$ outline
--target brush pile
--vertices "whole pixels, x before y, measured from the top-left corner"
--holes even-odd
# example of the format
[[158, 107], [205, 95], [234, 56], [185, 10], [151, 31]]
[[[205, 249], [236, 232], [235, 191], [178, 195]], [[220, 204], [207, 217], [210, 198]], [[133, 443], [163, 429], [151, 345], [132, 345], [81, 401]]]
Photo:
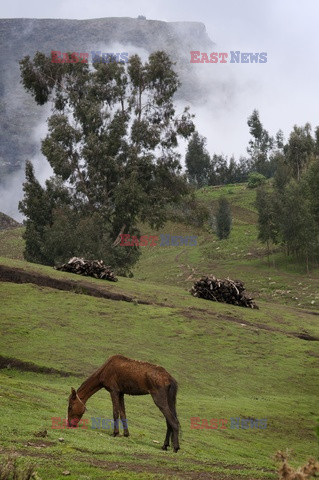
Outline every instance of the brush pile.
[[77, 257], [73, 257], [67, 263], [62, 265], [58, 267], [54, 267], [55, 269], [80, 275], [89, 276], [99, 279], [103, 279], [116, 282], [118, 280], [109, 266], [106, 266], [102, 260], [86, 260], [82, 258]]
[[243, 282], [236, 280], [234, 281], [228, 278], [223, 280], [219, 279], [214, 276], [209, 276], [207, 277], [203, 277], [198, 281], [196, 281], [190, 291], [193, 296], [209, 300], [241, 306], [255, 309], [259, 309], [253, 300], [244, 293], [245, 289]]
[[288, 457], [291, 452], [285, 451], [287, 452], [278, 451], [275, 456], [274, 459], [281, 462], [281, 465], [278, 471], [279, 475], [279, 480], [307, 480], [311, 478], [318, 478], [319, 468], [319, 463], [313, 458], [309, 458], [308, 462], [303, 466], [295, 469], [288, 464]]

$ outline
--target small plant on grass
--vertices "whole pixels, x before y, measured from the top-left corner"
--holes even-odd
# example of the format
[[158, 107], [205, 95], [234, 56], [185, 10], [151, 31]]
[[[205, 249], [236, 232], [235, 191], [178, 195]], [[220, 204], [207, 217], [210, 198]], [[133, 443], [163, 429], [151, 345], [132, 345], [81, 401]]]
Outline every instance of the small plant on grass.
[[319, 462], [312, 458], [309, 459], [307, 463], [303, 466], [295, 469], [288, 464], [288, 460], [289, 454], [286, 452], [278, 451], [275, 456], [276, 460], [281, 462], [278, 472], [279, 476], [278, 477], [279, 480], [307, 480], [311, 478], [317, 478], [317, 474], [319, 471]]
[[17, 459], [17, 455], [9, 455], [3, 462], [0, 466], [0, 480], [41, 480], [35, 471], [34, 466], [29, 464], [25, 466], [18, 466]]

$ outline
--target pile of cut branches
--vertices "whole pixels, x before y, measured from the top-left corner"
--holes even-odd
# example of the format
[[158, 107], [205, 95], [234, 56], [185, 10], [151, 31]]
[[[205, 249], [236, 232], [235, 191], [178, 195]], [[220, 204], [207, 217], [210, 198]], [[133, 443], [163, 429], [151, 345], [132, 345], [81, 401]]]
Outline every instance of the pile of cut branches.
[[73, 273], [80, 275], [89, 276], [99, 279], [103, 279], [116, 282], [118, 281], [110, 267], [104, 264], [103, 260], [86, 260], [82, 258], [77, 257], [73, 257], [67, 263], [55, 268], [56, 269], [62, 271]]
[[253, 300], [253, 298], [246, 296], [244, 284], [238, 280], [232, 280], [228, 278], [223, 280], [219, 279], [214, 276], [206, 276], [195, 282], [195, 283], [191, 289], [191, 294], [196, 297], [219, 302], [227, 303], [240, 306], [256, 309], [258, 309], [258, 307]]

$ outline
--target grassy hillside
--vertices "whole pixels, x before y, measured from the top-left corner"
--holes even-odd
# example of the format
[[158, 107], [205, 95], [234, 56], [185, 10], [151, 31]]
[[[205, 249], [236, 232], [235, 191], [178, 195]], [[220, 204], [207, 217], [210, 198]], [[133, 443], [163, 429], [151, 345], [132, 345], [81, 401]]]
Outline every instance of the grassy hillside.
[[[268, 268], [264, 247], [256, 241], [256, 214], [253, 207], [254, 193], [243, 185], [201, 190], [197, 195], [213, 208], [222, 190], [232, 202], [234, 225], [230, 240], [220, 242], [210, 231], [171, 223], [162, 230], [166, 233], [199, 235], [199, 247], [145, 247], [133, 279], [120, 277], [116, 284], [72, 275], [20, 260], [22, 243], [17, 233], [0, 232], [0, 268], [15, 268], [15, 282], [0, 282], [1, 328], [0, 343], [0, 368], [2, 426], [0, 435], [1, 459], [10, 451], [18, 452], [21, 464], [30, 461], [37, 464], [37, 472], [42, 479], [62, 479], [67, 469], [71, 479], [239, 479], [277, 478], [272, 456], [279, 449], [293, 448], [295, 455], [291, 463], [298, 466], [309, 457], [318, 455], [318, 444], [314, 431], [318, 414], [319, 319], [316, 303], [311, 303], [318, 295], [318, 279], [315, 271], [308, 276], [280, 259], [280, 253], [274, 253]], [[165, 420], [149, 396], [125, 398], [130, 437], [113, 438], [108, 430], [56, 430], [51, 428], [52, 417], [65, 417], [70, 386], [78, 387], [89, 374], [115, 352], [159, 364], [165, 367], [179, 382], [177, 410], [182, 428], [181, 450], [177, 453], [160, 451], [166, 430]], [[253, 310], [196, 299], [189, 294], [188, 288], [200, 272], [242, 279], [255, 295], [261, 310]], [[87, 417], [91, 426], [91, 417], [112, 418], [112, 407], [109, 394], [101, 390], [89, 400]], [[227, 429], [195, 430], [190, 428], [190, 417], [228, 419]], [[230, 418], [267, 418], [267, 429], [231, 429]], [[136, 300], [132, 303], [85, 295], [88, 285], [107, 292], [122, 293]], [[44, 286], [46, 278], [77, 282], [74, 291], [62, 291]], [[39, 286], [32, 283], [15, 284], [22, 270], [41, 280]], [[298, 302], [290, 297], [299, 290], [305, 293]], [[38, 438], [33, 434], [47, 428], [47, 438]], [[278, 289], [292, 292], [279, 295]], [[70, 376], [57, 375], [57, 370]]]
[[18, 259], [23, 260], [23, 252], [25, 243], [22, 237], [24, 231], [24, 227], [19, 228], [0, 230], [0, 254], [5, 257], [14, 259]]
[[305, 265], [296, 263], [295, 259], [287, 257], [280, 251], [279, 247], [274, 247], [268, 261], [266, 247], [257, 240], [257, 213], [254, 205], [256, 190], [248, 189], [245, 183], [218, 187], [207, 187], [197, 191], [197, 197], [213, 214], [216, 210], [219, 195], [225, 195], [230, 203], [233, 217], [233, 226], [229, 239], [220, 241], [209, 226], [200, 229], [190, 226], [169, 222], [161, 231], [155, 232], [144, 228], [145, 234], [154, 234], [169, 233], [173, 235], [198, 235], [198, 247], [189, 246], [185, 247], [144, 247], [142, 257], [134, 272], [135, 278], [147, 281], [152, 281], [189, 288], [195, 279], [202, 275], [213, 274], [221, 278], [238, 278], [244, 281], [247, 289], [258, 299], [298, 306], [318, 309], [319, 303], [319, 269], [315, 269], [307, 276]]

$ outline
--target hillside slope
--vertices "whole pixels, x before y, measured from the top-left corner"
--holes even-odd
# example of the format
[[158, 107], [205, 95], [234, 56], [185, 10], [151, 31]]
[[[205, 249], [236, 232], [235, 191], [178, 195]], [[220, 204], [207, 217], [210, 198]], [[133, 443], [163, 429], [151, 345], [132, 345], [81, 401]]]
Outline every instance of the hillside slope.
[[[294, 258], [285, 256], [278, 247], [273, 247], [268, 260], [266, 247], [257, 238], [257, 213], [254, 205], [256, 190], [248, 189], [246, 183], [216, 187], [206, 187], [196, 192], [197, 200], [210, 211], [213, 216], [216, 211], [219, 196], [224, 194], [230, 203], [233, 221], [230, 237], [226, 240], [219, 241], [212, 226], [213, 218], [202, 227], [171, 220], [160, 231], [155, 231], [144, 225], [140, 226], [141, 233], [147, 235], [159, 235], [158, 247], [141, 247], [142, 255], [139, 262], [133, 269], [134, 278], [143, 282], [146, 287], [150, 283], [160, 285], [179, 286], [186, 292], [200, 276], [211, 274], [221, 278], [241, 279], [245, 284], [247, 291], [255, 297], [257, 302], [261, 300], [284, 304], [309, 310], [319, 311], [319, 269], [314, 269], [307, 275], [305, 265], [297, 263]], [[24, 242], [21, 238], [24, 228], [0, 231], [0, 256], [23, 260]], [[185, 236], [190, 235], [197, 237], [197, 246], [161, 246], [160, 234]]]
[[[120, 277], [117, 283], [78, 276], [22, 260], [24, 227], [0, 231], [0, 368], [2, 427], [0, 437], [0, 459], [11, 450], [18, 452], [22, 465], [30, 458], [37, 463], [37, 471], [42, 479], [62, 479], [66, 470], [70, 472], [70, 478], [136, 480], [191, 479], [212, 480], [263, 479], [277, 478], [272, 456], [277, 450], [294, 449], [292, 465], [302, 465], [309, 456], [317, 454], [317, 441], [314, 430], [317, 419], [319, 346], [318, 274], [314, 271], [307, 277], [301, 268], [286, 261], [279, 251], [273, 251], [268, 265], [265, 248], [256, 239], [255, 191], [247, 189], [245, 184], [203, 188], [197, 192], [198, 200], [214, 212], [220, 193], [225, 194], [230, 201], [233, 214], [233, 228], [229, 240], [218, 241], [209, 222], [201, 228], [170, 221], [160, 233], [141, 227], [144, 234], [198, 235], [198, 246], [178, 247], [144, 247], [140, 263], [135, 268], [133, 278]], [[92, 418], [112, 418], [112, 407], [108, 393], [101, 390], [89, 400], [87, 416], [90, 428], [76, 431], [52, 429], [52, 417], [65, 417], [70, 386], [76, 387], [110, 356], [118, 353], [164, 366], [179, 382], [177, 410], [182, 428], [181, 450], [177, 455], [160, 449], [165, 433], [165, 421], [149, 396], [126, 398], [126, 406], [130, 437], [113, 438], [109, 429], [91, 429]], [[188, 290], [195, 278], [205, 273], [241, 278], [255, 296], [260, 309], [254, 310], [193, 298]], [[267, 428], [231, 428], [235, 419], [267, 419]], [[191, 420], [195, 416], [201, 426], [213, 419], [227, 419], [226, 429], [191, 429]], [[34, 434], [47, 429], [47, 438], [38, 438]]]
[[0, 230], [3, 230], [12, 228], [16, 228], [22, 225], [9, 216], [1, 212], [0, 213]]
[[[37, 459], [39, 476], [48, 479], [63, 478], [62, 472], [68, 469], [74, 477], [134, 479], [239, 479], [275, 478], [275, 467], [271, 458], [277, 449], [293, 448], [295, 452], [294, 464], [300, 463], [318, 450], [314, 430], [318, 392], [318, 341], [305, 341], [300, 334], [305, 330], [319, 339], [318, 316], [294, 308], [262, 302], [258, 311], [210, 302], [194, 298], [178, 286], [156, 285], [122, 277], [117, 284], [79, 277], [46, 267], [0, 258], [0, 266], [5, 265], [50, 278], [76, 281], [79, 287], [71, 293], [28, 283], [0, 282], [1, 317], [0, 362], [2, 428], [0, 436], [0, 455], [13, 449], [25, 458]], [[179, 455], [159, 450], [165, 431], [165, 421], [149, 396], [126, 398], [127, 414], [131, 438], [112, 438], [109, 430], [80, 430], [75, 432], [51, 429], [52, 417], [64, 418], [70, 387], [78, 385], [111, 355], [116, 353], [162, 365], [179, 381], [177, 409], [183, 432]], [[111, 400], [106, 392], [100, 391], [88, 401], [90, 427], [91, 417], [112, 418]], [[190, 427], [191, 417], [228, 419], [227, 429], [195, 430]], [[135, 303], [87, 296], [85, 288], [87, 283], [108, 292], [134, 296]], [[231, 429], [231, 418], [267, 418], [267, 429]], [[47, 439], [36, 439], [33, 433], [48, 430]], [[142, 306], [140, 299], [149, 303]]]

